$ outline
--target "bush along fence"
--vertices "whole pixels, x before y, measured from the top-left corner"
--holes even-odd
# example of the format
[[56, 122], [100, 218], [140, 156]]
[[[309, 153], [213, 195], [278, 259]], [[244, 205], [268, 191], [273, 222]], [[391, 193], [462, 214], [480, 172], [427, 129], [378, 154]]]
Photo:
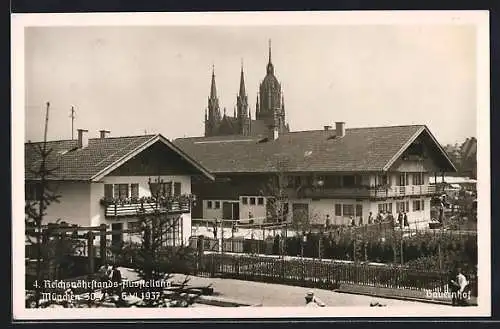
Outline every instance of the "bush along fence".
[[457, 234], [445, 231], [414, 231], [410, 233], [396, 230], [389, 230], [382, 234], [378, 231], [344, 230], [339, 230], [335, 232], [323, 233], [307, 233], [302, 236], [296, 236], [283, 238], [279, 235], [262, 240], [240, 238], [217, 240], [205, 237], [192, 237], [189, 244], [196, 249], [199, 243], [203, 243], [203, 250], [251, 254], [297, 256], [313, 258], [384, 263], [401, 264], [417, 270], [447, 271], [459, 266], [466, 272], [475, 272], [475, 267], [477, 263], [477, 234]]
[[[418, 292], [425, 298], [425, 291], [445, 291], [450, 278], [449, 273], [443, 272], [416, 270], [398, 266], [373, 265], [368, 263], [361, 263], [334, 261], [292, 257], [284, 257], [238, 254], [228, 254], [212, 252], [205, 252], [199, 256], [199, 262], [196, 274], [200, 276], [229, 278], [252, 281], [286, 284], [315, 288], [328, 289], [339, 289], [345, 284], [369, 287], [385, 288]], [[475, 276], [469, 276], [472, 297], [477, 295], [477, 281]]]

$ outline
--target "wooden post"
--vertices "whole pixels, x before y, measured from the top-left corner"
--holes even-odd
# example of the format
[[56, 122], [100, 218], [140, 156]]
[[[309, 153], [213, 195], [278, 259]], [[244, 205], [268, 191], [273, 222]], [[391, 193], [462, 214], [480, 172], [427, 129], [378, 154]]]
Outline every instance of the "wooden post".
[[321, 259], [321, 246], [322, 234], [320, 234], [318, 242], [318, 259]]
[[100, 265], [103, 266], [107, 263], [107, 256], [106, 252], [107, 248], [106, 244], [106, 233], [107, 225], [105, 224], [101, 224], [100, 227], [100, 261], [101, 259]]
[[94, 256], [94, 244], [93, 246], [94, 238], [94, 232], [92, 231], [88, 231], [88, 236], [87, 243], [88, 253], [87, 251], [88, 257], [88, 265], [89, 267], [88, 274], [90, 274], [94, 273], [95, 268], [94, 261], [95, 261]]
[[403, 250], [404, 245], [403, 244], [403, 229], [401, 232], [400, 250], [400, 257], [401, 265], [405, 264], [404, 263]]
[[181, 242], [181, 246], [184, 246], [184, 238], [183, 221], [183, 217], [181, 214], [180, 219], [180, 224]]
[[221, 226], [220, 224], [221, 230], [220, 246], [220, 250], [222, 254], [224, 251], [224, 219], [221, 219]]

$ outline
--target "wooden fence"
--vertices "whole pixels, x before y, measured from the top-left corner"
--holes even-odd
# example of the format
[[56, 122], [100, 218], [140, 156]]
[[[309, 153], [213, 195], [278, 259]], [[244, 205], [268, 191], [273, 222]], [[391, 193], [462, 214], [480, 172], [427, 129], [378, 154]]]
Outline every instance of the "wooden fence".
[[[447, 273], [427, 271], [419, 271], [398, 266], [374, 265], [348, 262], [328, 261], [313, 259], [299, 259], [287, 257], [271, 257], [252, 255], [245, 255], [225, 254], [209, 252], [202, 255], [198, 268], [197, 275], [209, 277], [220, 277], [263, 282], [269, 282], [319, 288], [333, 289], [337, 288], [342, 284], [354, 284], [364, 286], [422, 291], [429, 290], [444, 290], [449, 280]], [[475, 275], [469, 275], [468, 279], [472, 288], [471, 295], [477, 296], [477, 287]]]

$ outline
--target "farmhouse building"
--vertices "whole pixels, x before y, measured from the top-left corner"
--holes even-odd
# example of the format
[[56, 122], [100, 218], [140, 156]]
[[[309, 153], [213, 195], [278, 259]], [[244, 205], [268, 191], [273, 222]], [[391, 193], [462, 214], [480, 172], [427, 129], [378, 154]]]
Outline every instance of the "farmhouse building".
[[[429, 177], [443, 176], [445, 172], [455, 172], [455, 167], [429, 129], [424, 125], [393, 126], [346, 129], [344, 122], [337, 122], [334, 128], [327, 126], [320, 130], [285, 132], [272, 137], [260, 136], [253, 137], [240, 135], [181, 138], [174, 141], [177, 146], [209, 170], [216, 177], [214, 182], [194, 182], [192, 189], [199, 201], [193, 212], [193, 217], [208, 219], [219, 218], [245, 220], [251, 218], [256, 222], [291, 220], [299, 213], [312, 224], [323, 224], [327, 221], [333, 225], [349, 224], [354, 220], [357, 225], [367, 223], [371, 212], [374, 218], [380, 212], [392, 213], [395, 217], [398, 212], [405, 212], [411, 225], [418, 223], [424, 224], [430, 220], [430, 201], [432, 196], [439, 192], [436, 185], [429, 184]], [[274, 203], [277, 197], [284, 201], [283, 216], [276, 218], [269, 215], [270, 204]], [[268, 183], [273, 177], [277, 178], [274, 185]]]
[[[83, 130], [78, 130], [78, 140], [68, 140], [48, 141], [46, 147], [52, 151], [47, 160], [46, 167], [54, 170], [53, 175], [49, 176], [49, 188], [60, 195], [60, 202], [50, 204], [44, 219], [45, 224], [60, 220], [68, 223], [83, 226], [96, 226], [106, 224], [114, 231], [134, 228], [138, 223], [138, 212], [149, 212], [158, 204], [152, 201], [151, 196], [160, 193], [174, 201], [168, 203], [168, 209], [163, 209], [175, 222], [171, 237], [167, 237], [173, 244], [188, 240], [191, 230], [191, 207], [193, 202], [191, 186], [193, 176], [209, 180], [214, 178], [207, 170], [160, 134], [124, 137], [106, 137], [106, 131], [102, 131], [99, 138], [86, 139]], [[25, 200], [39, 200], [40, 186], [40, 179], [34, 172], [40, 168], [41, 161], [39, 149], [44, 143], [25, 143]], [[112, 239], [121, 239], [122, 234], [115, 234]]]

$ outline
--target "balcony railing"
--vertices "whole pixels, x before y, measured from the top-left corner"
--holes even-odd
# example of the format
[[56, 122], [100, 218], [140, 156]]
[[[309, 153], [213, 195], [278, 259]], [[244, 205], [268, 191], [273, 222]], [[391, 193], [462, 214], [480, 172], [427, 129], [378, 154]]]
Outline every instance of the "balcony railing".
[[334, 188], [326, 188], [322, 187], [312, 188], [304, 188], [298, 191], [292, 191], [288, 196], [293, 196], [307, 198], [339, 198], [344, 197], [376, 199], [381, 199], [391, 197], [414, 196], [423, 196], [436, 194], [440, 190], [433, 185], [417, 185], [411, 186], [405, 186], [379, 187], [380, 188], [370, 187]]
[[102, 199], [101, 203], [105, 208], [105, 217], [114, 217], [137, 216], [154, 213], [169, 214], [175, 214], [190, 213], [191, 209], [192, 198], [189, 196], [182, 196], [178, 197], [164, 198], [158, 200], [151, 198], [129, 199], [125, 200], [110, 200]]

